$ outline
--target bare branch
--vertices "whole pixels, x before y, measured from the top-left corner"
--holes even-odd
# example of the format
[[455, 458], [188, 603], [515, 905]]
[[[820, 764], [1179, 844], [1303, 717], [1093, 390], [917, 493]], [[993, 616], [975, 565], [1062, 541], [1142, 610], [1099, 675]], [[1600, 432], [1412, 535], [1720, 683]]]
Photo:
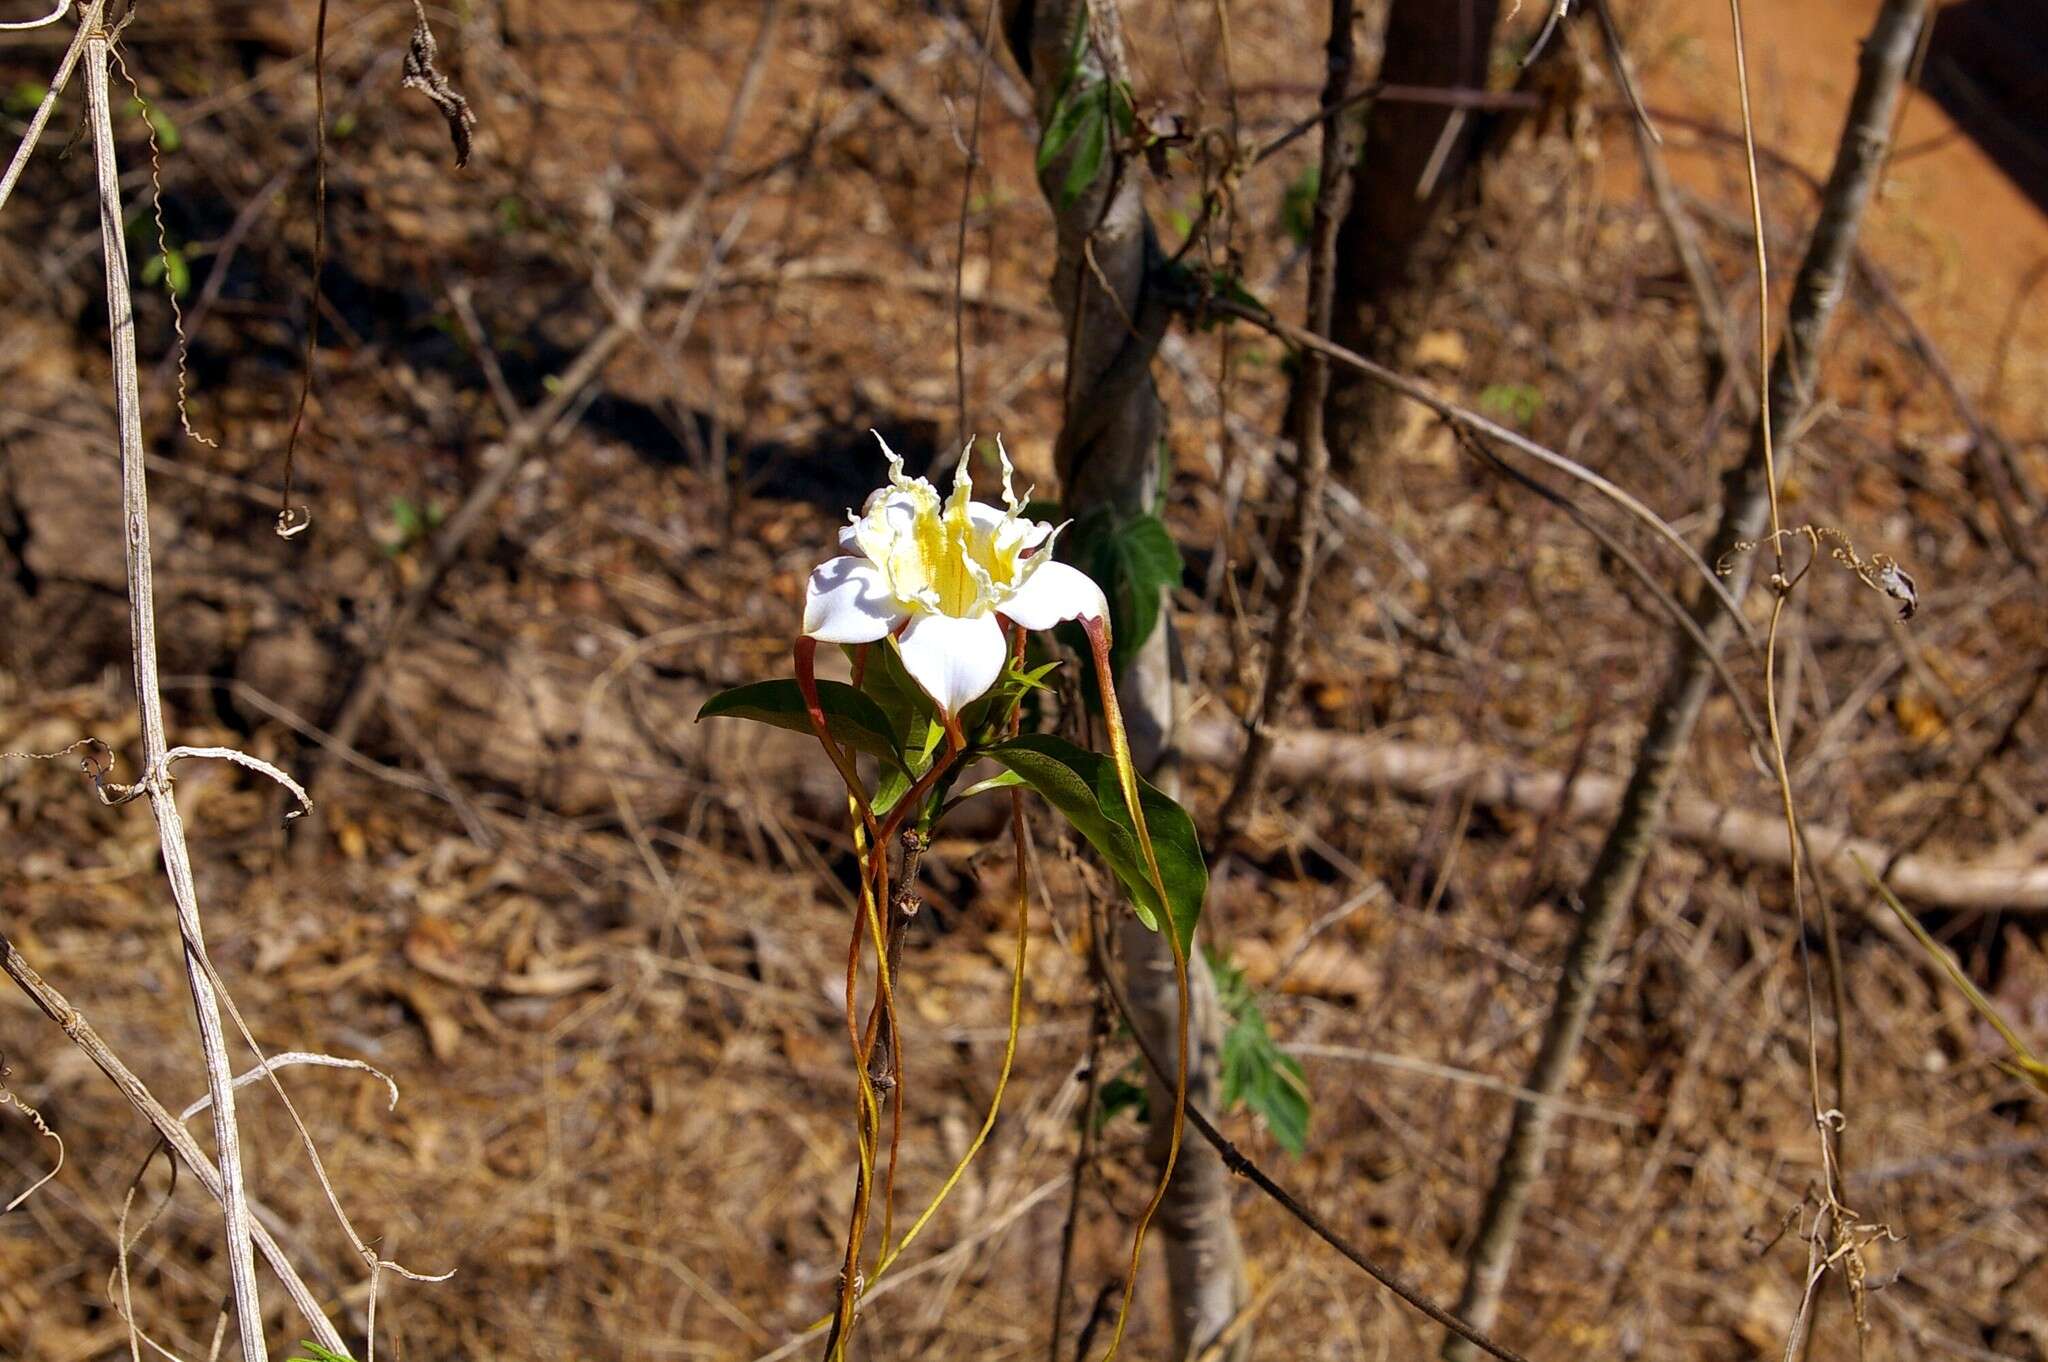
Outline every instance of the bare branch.
[[[79, 31], [69, 46], [4, 174], [0, 176], [0, 209], [4, 207], [42, 134], [85, 46], [87, 35], [98, 27], [105, 0], [91, 0], [82, 12]], [[67, 10], [69, 0], [62, 0], [58, 16]], [[31, 26], [52, 21], [45, 20]]]
[[121, 465], [132, 650], [143, 745], [143, 772], [138, 784], [147, 792], [173, 897], [204, 1054], [218, 1156], [226, 1248], [244, 1362], [268, 1362], [229, 1062], [217, 998], [203, 958], [203, 931], [182, 821], [167, 771], [168, 751], [158, 679], [153, 578], [132, 300], [130, 296], [124, 222], [108, 90], [110, 37], [94, 19], [85, 38], [86, 94], [95, 152]]
[[[6, 937], [0, 935], [0, 967], [111, 1081], [127, 1100], [154, 1127], [163, 1141], [198, 1178], [217, 1202], [225, 1200], [221, 1174], [186, 1127], [163, 1106], [135, 1074], [110, 1049], [87, 1020], [58, 990], [46, 983]], [[351, 1354], [317, 1299], [262, 1221], [251, 1221], [254, 1242], [300, 1312], [315, 1341], [343, 1357]]]

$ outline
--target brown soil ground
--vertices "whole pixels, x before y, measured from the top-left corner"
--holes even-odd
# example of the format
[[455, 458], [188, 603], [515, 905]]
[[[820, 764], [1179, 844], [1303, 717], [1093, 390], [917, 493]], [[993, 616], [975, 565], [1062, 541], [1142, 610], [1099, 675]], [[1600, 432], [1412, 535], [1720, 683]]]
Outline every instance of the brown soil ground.
[[[852, 1084], [841, 1012], [850, 873], [832, 775], [799, 740], [689, 722], [713, 689], [784, 672], [804, 573], [880, 468], [868, 426], [925, 463], [957, 437], [950, 298], [979, 13], [871, 0], [789, 5], [765, 88], [679, 267], [572, 426], [511, 484], [394, 658], [387, 698], [344, 754], [317, 741], [508, 421], [501, 399], [535, 405], [640, 270], [653, 221], [702, 184], [757, 23], [755, 5], [506, 0], [435, 13], [448, 66], [481, 115], [472, 168], [454, 174], [439, 119], [396, 84], [409, 7], [334, 6], [327, 86], [337, 117], [319, 393], [296, 470], [315, 528], [290, 542], [270, 533], [307, 309], [311, 5], [147, 2], [125, 41], [130, 68], [180, 134], [163, 163], [166, 223], [191, 266], [192, 418], [221, 448], [179, 440], [164, 298], [138, 299], [172, 741], [236, 744], [319, 781], [321, 819], [282, 831], [277, 791], [217, 762], [179, 768], [212, 955], [262, 1044], [363, 1058], [402, 1086], [311, 1068], [287, 1080], [356, 1226], [383, 1254], [451, 1281], [378, 1287], [378, 1357], [666, 1359], [807, 1356], [792, 1340], [830, 1302], [852, 1179]], [[1242, 1112], [1231, 1134], [1371, 1252], [1446, 1299], [1548, 998], [1598, 831], [1472, 804], [1306, 782], [1272, 796], [1208, 906], [1212, 947], [1243, 965], [1314, 1090], [1308, 1153], [1292, 1159]], [[1532, 1357], [1779, 1358], [1809, 1266], [1799, 1231], [1821, 1176], [1810, 1108], [1808, 996], [1783, 874], [1677, 844], [1655, 853], [1529, 1223], [1501, 1334]], [[1950, 858], [2048, 855], [2048, 715], [1996, 742], [2048, 653], [2043, 597], [2004, 546], [1958, 414], [1860, 291], [1844, 307], [1786, 506], [1912, 568], [1926, 599], [1910, 630], [1844, 572], [1816, 571], [1790, 612], [1783, 710], [1805, 816]], [[1446, 434], [1422, 423], [1340, 502], [1294, 723], [1490, 750], [1524, 765], [1624, 773], [1668, 656], [1656, 606], [1565, 517], [1464, 460]], [[1744, 432], [1702, 381], [1694, 310], [1637, 175], [1627, 126], [1611, 114], [1521, 132], [1498, 160], [1417, 368], [1462, 401], [1523, 410], [1531, 434], [1609, 474], [1697, 537]], [[1996, 1037], [1837, 885], [1849, 1015], [1817, 1027], [1824, 1085], [1846, 1044], [1846, 1200], [1867, 1219], [1868, 1355], [2048, 1360], [2048, 1107], [1996, 1064]], [[90, 732], [132, 762], [135, 744], [90, 149], [71, 96], [0, 227], [0, 748], [50, 751]], [[1032, 913], [1022, 1051], [994, 1137], [863, 1324], [861, 1357], [1043, 1357], [1077, 1124], [1090, 995], [1080, 939], [1091, 870], [1052, 853]], [[203, 1092], [174, 926], [147, 813], [101, 806], [66, 762], [0, 762], [0, 929], [172, 1108]], [[2048, 486], [2048, 324], [2026, 293], [2048, 251], [2048, 222], [1920, 99], [1866, 244], [2038, 486]], [[1256, 687], [1285, 476], [1282, 348], [1236, 332], [1222, 405], [1218, 333], [1178, 338], [1161, 366], [1177, 480], [1167, 514], [1190, 565], [1177, 605], [1199, 714], [1243, 711]], [[0, 1357], [76, 1362], [129, 1355], [112, 1273], [123, 1200], [152, 1141], [97, 1070], [9, 986], [0, 995], [6, 1082], [66, 1140], [65, 1171], [0, 1225]], [[910, 1080], [900, 1203], [920, 1207], [979, 1126], [1002, 1058], [1012, 871], [975, 824], [939, 843], [904, 971]], [[991, 68], [966, 272], [969, 414], [1048, 487], [1061, 378], [1027, 103], [1006, 60]], [[1264, 1358], [1433, 1356], [1435, 1332], [1242, 1187]], [[1745, 243], [1711, 218], [1744, 215], [1724, 14], [1671, 4], [1623, 5], [1653, 102], [1719, 130], [1668, 133], [1725, 286], [1754, 290]], [[1749, 5], [1760, 136], [1807, 172], [1823, 172], [1872, 0]], [[207, 1357], [224, 1285], [215, 1212], [187, 1176], [130, 1255], [137, 1322], [182, 1358]], [[244, 1100], [252, 1183], [294, 1259], [359, 1340], [373, 1295], [273, 1099]], [[1234, 6], [1232, 65], [1250, 135], [1269, 137], [1313, 108], [1323, 21], [1313, 5]], [[1228, 102], [1208, 7], [1130, 0], [1140, 89], [1221, 127]], [[1080, 1204], [1074, 1323], [1117, 1275], [1147, 1186], [1140, 1125], [1117, 1116]], [[1980, 981], [2032, 1035], [2048, 1038], [2048, 967], [2037, 916], [1930, 915]], [[1303, 282], [1282, 199], [1314, 151], [1308, 139], [1243, 183], [1233, 232], [1252, 288], [1296, 313]], [[1735, 806], [1772, 807], [1725, 696], [1712, 700], [1685, 787]], [[0, 1110], [0, 1200], [48, 1167], [48, 1143]], [[1788, 278], [1812, 194], [1773, 174], [1774, 271]], [[0, 46], [0, 95], [48, 75], [58, 50], [48, 32]], [[1859, 1357], [1856, 1313], [1829, 1280], [1813, 1357]], [[138, 269], [150, 228], [142, 124], [122, 118]], [[1148, 1266], [1126, 1356], [1161, 1357], [1163, 1285]], [[1186, 169], [1152, 193], [1161, 223], [1197, 198]], [[1213, 815], [1225, 773], [1189, 773], [1197, 816]]]

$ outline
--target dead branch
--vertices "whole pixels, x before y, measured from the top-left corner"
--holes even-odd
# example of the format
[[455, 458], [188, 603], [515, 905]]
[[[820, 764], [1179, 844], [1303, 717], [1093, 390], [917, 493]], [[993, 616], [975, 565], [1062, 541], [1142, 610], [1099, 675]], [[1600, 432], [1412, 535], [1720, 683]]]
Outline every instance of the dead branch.
[[[187, 1128], [158, 1101], [143, 1082], [111, 1050], [86, 1019], [57, 989], [46, 983], [6, 937], [0, 935], [0, 967], [52, 1022], [111, 1080], [124, 1097], [155, 1128], [161, 1138], [218, 1202], [226, 1202], [220, 1173]], [[261, 1220], [251, 1220], [253, 1244], [279, 1278], [318, 1343], [344, 1357], [350, 1355], [346, 1344], [293, 1264]]]
[[[1774, 462], [1771, 431], [1795, 432], [1812, 404], [1823, 343], [1847, 281], [1863, 211], [1878, 187], [1907, 61], [1927, 11], [1927, 0], [1886, 0], [1860, 55], [1859, 72], [1809, 245], [1795, 279], [1781, 339], [1760, 398], [1764, 410], [1743, 457], [1725, 477], [1720, 517], [1708, 555], [1716, 563], [1739, 541], [1757, 539], [1767, 519], [1775, 520], [1775, 477], [1789, 461], [1790, 447]], [[1583, 905], [1526, 1086], [1543, 1094], [1561, 1093], [1583, 1041], [1608, 959], [1651, 850], [1668, 824], [1673, 785], [1712, 680], [1709, 659], [1690, 636], [1681, 633], [1627, 783], [1618, 789], [1608, 833], [1580, 894]], [[1553, 1113], [1544, 1106], [1518, 1101], [1470, 1249], [1460, 1311], [1483, 1327], [1492, 1322], [1504, 1292], [1522, 1220], [1549, 1146]], [[1728, 637], [1731, 620], [1703, 596], [1695, 613], [1711, 644]], [[1738, 599], [1748, 586], [1751, 558], [1737, 558], [1727, 581]], [[1471, 1350], [1453, 1338], [1444, 1347], [1445, 1362], [1466, 1362]], [[1787, 837], [1780, 848], [1789, 865], [1793, 842]], [[1816, 839], [1816, 860], [1833, 860]]]
[[[1564, 817], [1576, 823], [1611, 820], [1625, 786], [1618, 777], [1584, 771], [1568, 787], [1562, 773], [1522, 768], [1478, 747], [1447, 747], [1312, 730], [1280, 731], [1274, 734], [1273, 774], [1284, 781], [1382, 787], [1413, 797], [1438, 798], [1446, 789], [1471, 788], [1478, 803], [1542, 814], [1561, 802]], [[1910, 854], [1899, 857], [1886, 881], [1903, 897], [1937, 908], [2048, 912], [2048, 863], [2005, 863], [1994, 859], [1958, 862]], [[1781, 815], [1730, 807], [1698, 795], [1679, 794], [1672, 799], [1666, 823], [1672, 835], [1759, 865], [1784, 868], [1789, 858]], [[1883, 866], [1893, 854], [1881, 844], [1836, 827], [1807, 827], [1813, 864], [1852, 886], [1863, 884], [1855, 857]], [[1226, 767], [1238, 759], [1244, 742], [1239, 724], [1212, 719], [1190, 725], [1184, 746], [1188, 760]]]

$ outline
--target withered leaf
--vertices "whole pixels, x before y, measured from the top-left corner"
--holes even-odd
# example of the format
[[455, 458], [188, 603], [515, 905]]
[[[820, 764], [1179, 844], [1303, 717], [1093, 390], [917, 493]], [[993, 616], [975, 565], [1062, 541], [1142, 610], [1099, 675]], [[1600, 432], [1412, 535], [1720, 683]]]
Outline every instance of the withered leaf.
[[438, 47], [421, 0], [415, 0], [416, 24], [404, 61], [402, 87], [419, 90], [437, 107], [447, 123], [455, 151], [455, 163], [458, 168], [466, 166], [472, 150], [471, 128], [476, 124], [476, 118], [465, 97], [456, 90], [436, 65]]

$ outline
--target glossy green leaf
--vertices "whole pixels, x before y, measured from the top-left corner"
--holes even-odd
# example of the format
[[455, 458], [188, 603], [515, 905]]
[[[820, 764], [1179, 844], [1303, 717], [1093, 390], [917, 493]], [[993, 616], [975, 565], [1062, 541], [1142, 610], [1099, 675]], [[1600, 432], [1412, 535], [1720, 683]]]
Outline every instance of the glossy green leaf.
[[[860, 688], [882, 711], [899, 750], [906, 754], [906, 765], [911, 772], [921, 772], [944, 734], [933, 703], [904, 667], [896, 643], [887, 640], [867, 646]], [[856, 650], [850, 647], [846, 650], [851, 660]]]
[[1086, 100], [1086, 111], [1076, 135], [1077, 147], [1069, 164], [1061, 192], [1062, 208], [1070, 207], [1085, 194], [1100, 174], [1108, 150], [1110, 126], [1104, 103], [1095, 97]]
[[1036, 160], [1036, 169], [1041, 175], [1056, 161], [1089, 116], [1100, 111], [1090, 89], [1086, 87], [1064, 93], [1057, 103], [1039, 143]]
[[[900, 768], [903, 764], [887, 716], [871, 698], [848, 684], [820, 679], [817, 689], [829, 732], [842, 743]], [[718, 717], [744, 718], [808, 735], [814, 733], [799, 684], [792, 678], [755, 683], [726, 690], [708, 699], [698, 712], [697, 721]]]
[[1076, 14], [1066, 60], [1057, 77], [1055, 88], [1058, 96], [1063, 98], [1081, 71], [1089, 39], [1088, 9], [1084, 6]]
[[1156, 515], [1125, 516], [1107, 507], [1095, 509], [1073, 526], [1070, 559], [1101, 586], [1109, 603], [1114, 661], [1119, 668], [1145, 644], [1157, 625], [1162, 606], [1162, 593], [1180, 582], [1184, 566], [1170, 532]]
[[[984, 753], [1018, 775], [1071, 823], [1107, 863], [1131, 897], [1136, 913], [1147, 926], [1157, 930], [1162, 919], [1161, 905], [1133, 827], [1112, 759], [1046, 734], [1029, 734], [994, 745]], [[1193, 821], [1179, 803], [1140, 779], [1140, 803], [1167, 894], [1165, 918], [1171, 921], [1184, 949], [1190, 949], [1206, 892], [1207, 872]]]

